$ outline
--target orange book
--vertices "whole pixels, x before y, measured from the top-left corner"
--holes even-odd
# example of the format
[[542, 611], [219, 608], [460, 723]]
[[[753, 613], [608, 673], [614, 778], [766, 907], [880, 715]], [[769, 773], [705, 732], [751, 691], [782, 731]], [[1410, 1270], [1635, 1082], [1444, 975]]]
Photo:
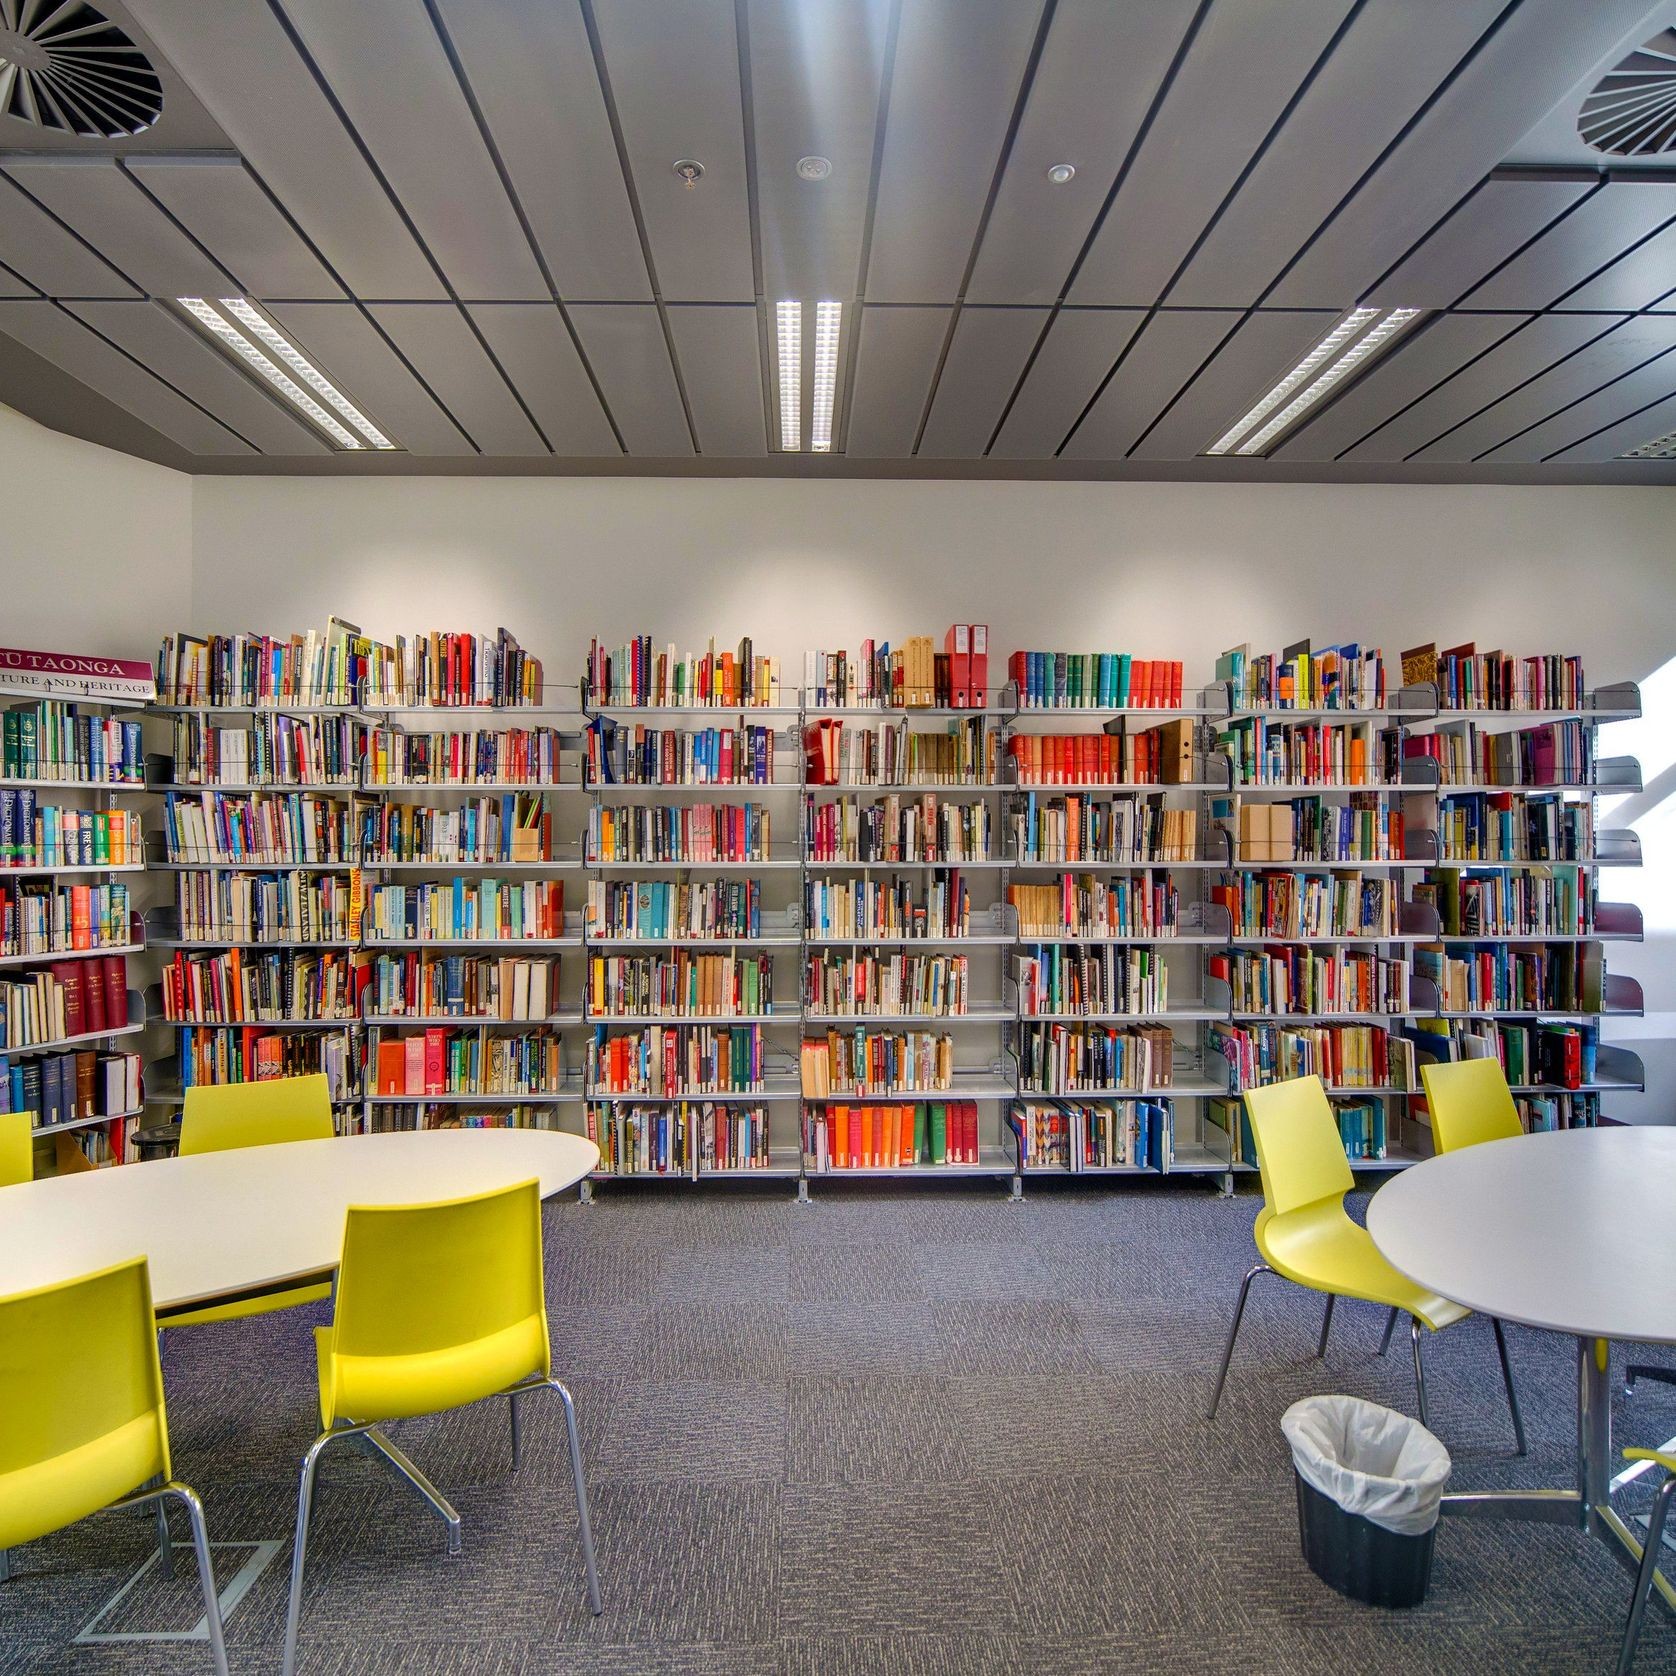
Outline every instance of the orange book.
[[862, 1106], [857, 1109], [860, 1121], [860, 1130], [859, 1163], [864, 1167], [875, 1163], [873, 1127], [873, 1108], [869, 1106]]
[[1367, 784], [1367, 739], [1358, 731], [1350, 736], [1349, 753], [1349, 779], [1352, 784]]

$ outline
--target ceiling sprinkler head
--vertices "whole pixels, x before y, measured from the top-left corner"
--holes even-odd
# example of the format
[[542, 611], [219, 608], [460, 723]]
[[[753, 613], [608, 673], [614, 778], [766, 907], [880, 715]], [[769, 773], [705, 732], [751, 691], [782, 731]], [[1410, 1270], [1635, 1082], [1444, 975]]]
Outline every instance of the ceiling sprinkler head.
[[689, 190], [693, 188], [705, 172], [702, 162], [691, 159], [681, 159], [674, 162], [673, 171], [682, 179]]
[[826, 179], [831, 174], [832, 164], [827, 158], [819, 156], [806, 156], [798, 160], [796, 167], [798, 176], [807, 181], [818, 181]]

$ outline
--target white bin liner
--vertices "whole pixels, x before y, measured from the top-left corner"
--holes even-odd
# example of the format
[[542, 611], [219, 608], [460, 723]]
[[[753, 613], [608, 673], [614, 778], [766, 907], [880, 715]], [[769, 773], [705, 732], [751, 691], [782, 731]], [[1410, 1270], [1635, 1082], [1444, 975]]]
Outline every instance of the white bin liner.
[[1322, 1395], [1295, 1402], [1280, 1421], [1302, 1479], [1343, 1508], [1395, 1533], [1419, 1536], [1432, 1529], [1439, 1517], [1440, 1500], [1451, 1471], [1451, 1459], [1444, 1445], [1418, 1421], [1384, 1406], [1346, 1395]]

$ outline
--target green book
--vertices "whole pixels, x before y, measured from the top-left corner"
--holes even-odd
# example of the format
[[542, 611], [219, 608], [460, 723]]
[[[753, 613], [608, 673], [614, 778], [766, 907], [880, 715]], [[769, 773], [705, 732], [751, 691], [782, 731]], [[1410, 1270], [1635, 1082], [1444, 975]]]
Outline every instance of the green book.
[[0, 769], [6, 777], [19, 777], [18, 761], [19, 739], [18, 711], [10, 710], [4, 713], [3, 723], [0, 727], [0, 751], [3, 755], [3, 764]]
[[14, 772], [17, 778], [33, 778], [38, 773], [38, 743], [36, 714], [31, 710], [25, 710], [17, 713], [17, 742]]
[[924, 1102], [915, 1102], [913, 1108], [913, 1119], [912, 1162], [916, 1164], [925, 1161], [927, 1154], [927, 1108]]
[[1118, 658], [1117, 681], [1117, 695], [1114, 708], [1126, 708], [1130, 701], [1130, 694], [1132, 667], [1132, 658], [1130, 654], [1120, 654]]
[[945, 1103], [933, 1103], [930, 1107], [930, 1162], [935, 1165], [947, 1164], [947, 1108]]

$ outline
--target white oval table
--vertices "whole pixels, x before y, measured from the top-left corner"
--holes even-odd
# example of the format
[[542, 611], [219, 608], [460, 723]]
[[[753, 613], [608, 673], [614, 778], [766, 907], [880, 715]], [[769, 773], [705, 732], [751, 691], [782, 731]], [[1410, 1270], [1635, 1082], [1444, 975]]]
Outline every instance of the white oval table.
[[29, 1290], [143, 1254], [149, 1258], [154, 1305], [161, 1321], [180, 1310], [247, 1298], [330, 1277], [337, 1267], [348, 1206], [420, 1203], [460, 1197], [535, 1178], [544, 1199], [576, 1185], [598, 1164], [598, 1148], [581, 1136], [554, 1131], [513, 1129], [450, 1129], [346, 1137], [239, 1149], [75, 1173], [0, 1189], [0, 1295]]
[[[1422, 1162], [1382, 1185], [1369, 1204], [1366, 1224], [1377, 1246], [1393, 1265], [1420, 1286], [1487, 1315], [1578, 1338], [1578, 1483], [1576, 1489], [1456, 1493], [1443, 1497], [1445, 1513], [1575, 1523], [1601, 1537], [1633, 1568], [1639, 1563], [1642, 1545], [1610, 1505], [1612, 1454], [1607, 1350], [1611, 1339], [1676, 1345], [1676, 1216], [1671, 1210], [1676, 1180], [1676, 1127], [1613, 1127], [1531, 1135], [1469, 1147]], [[1656, 1584], [1667, 1605], [1676, 1610], [1676, 1587], [1659, 1574]]]

